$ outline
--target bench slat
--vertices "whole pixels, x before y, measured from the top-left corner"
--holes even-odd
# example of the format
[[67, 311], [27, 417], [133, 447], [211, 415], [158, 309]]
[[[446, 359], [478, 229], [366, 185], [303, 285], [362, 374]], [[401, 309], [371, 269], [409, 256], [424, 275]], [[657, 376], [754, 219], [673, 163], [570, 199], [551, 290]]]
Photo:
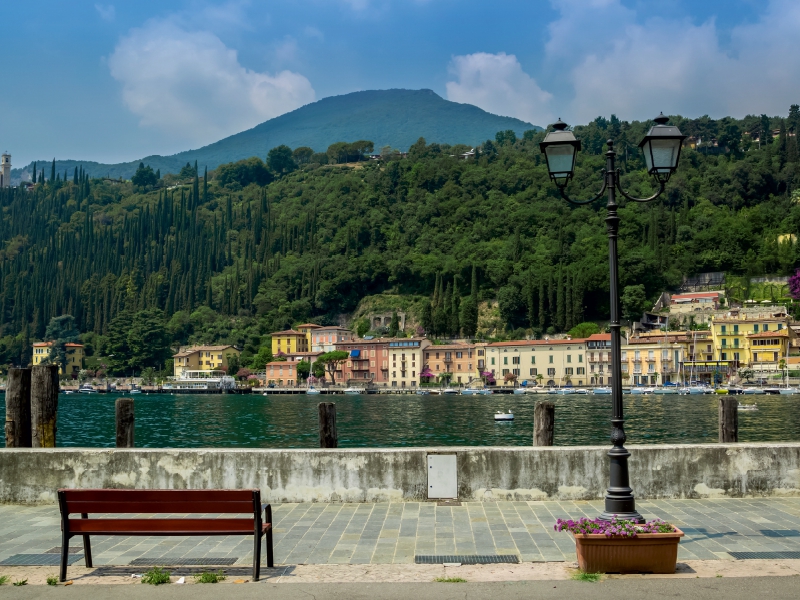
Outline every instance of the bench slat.
[[189, 518], [171, 519], [90, 519], [69, 519], [69, 529], [71, 534], [89, 534], [112, 535], [122, 534], [135, 535], [222, 535], [253, 534], [254, 528], [254, 519], [193, 519]]
[[253, 493], [259, 490], [144, 490], [116, 489], [64, 489], [59, 491], [64, 493], [64, 497], [67, 502], [76, 501], [143, 502], [141, 501], [160, 502], [221, 501], [225, 502], [240, 501], [252, 501]]
[[156, 502], [151, 500], [139, 500], [131, 499], [127, 501], [118, 498], [119, 501], [73, 500], [66, 503], [69, 514], [78, 514], [82, 513], [95, 514], [99, 513], [128, 514], [139, 514], [143, 513], [156, 514], [168, 513], [173, 514], [204, 514], [211, 513], [234, 514], [253, 514], [254, 508], [252, 498], [245, 501], [215, 501], [197, 500]]

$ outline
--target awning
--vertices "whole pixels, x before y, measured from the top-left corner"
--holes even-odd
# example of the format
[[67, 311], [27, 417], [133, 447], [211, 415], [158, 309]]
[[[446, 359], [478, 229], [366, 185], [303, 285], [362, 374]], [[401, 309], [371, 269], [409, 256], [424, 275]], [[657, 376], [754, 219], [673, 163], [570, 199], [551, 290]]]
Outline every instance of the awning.
[[358, 358], [360, 355], [360, 350], [351, 350], [350, 354], [351, 358]]

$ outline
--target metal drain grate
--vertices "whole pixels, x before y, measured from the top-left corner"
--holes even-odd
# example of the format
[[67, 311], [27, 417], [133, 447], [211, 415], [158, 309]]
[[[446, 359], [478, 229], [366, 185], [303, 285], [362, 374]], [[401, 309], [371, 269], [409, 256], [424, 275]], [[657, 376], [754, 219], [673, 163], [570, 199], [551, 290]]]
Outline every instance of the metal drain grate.
[[[69, 554], [83, 554], [83, 546], [71, 546], [67, 549]], [[55, 547], [50, 549], [46, 551], [46, 554], [61, 554], [61, 546]]]
[[766, 559], [770, 560], [781, 559], [800, 559], [800, 551], [783, 551], [761, 552], [746, 552], [742, 551], [740, 552], [729, 552], [727, 553], [737, 560], [760, 559]]
[[213, 566], [232, 565], [239, 559], [236, 557], [217, 557], [191, 558], [173, 557], [168, 556], [152, 558], [143, 557], [132, 560], [128, 564], [131, 566]]
[[445, 500], [443, 501], [439, 501], [437, 502], [437, 506], [443, 507], [450, 506], [461, 506], [461, 502], [459, 501], [449, 501]]
[[[0, 566], [58, 566], [60, 563], [60, 554], [42, 553], [40, 554], [20, 554], [14, 555], [6, 559], [0, 560]], [[71, 565], [76, 562], [83, 559], [83, 555], [70, 554], [67, 559], [67, 563]]]
[[450, 563], [473, 564], [510, 563], [516, 564], [519, 563], [519, 556], [515, 555], [415, 555], [415, 564], [439, 564]]

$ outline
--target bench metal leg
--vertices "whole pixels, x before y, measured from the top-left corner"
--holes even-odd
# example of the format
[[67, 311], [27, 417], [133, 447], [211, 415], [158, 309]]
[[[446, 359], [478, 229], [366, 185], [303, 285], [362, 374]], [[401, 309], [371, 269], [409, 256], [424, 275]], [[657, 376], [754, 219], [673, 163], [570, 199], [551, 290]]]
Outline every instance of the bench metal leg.
[[267, 531], [265, 537], [266, 541], [267, 563], [268, 568], [274, 567], [273, 541], [273, 537], [272, 526]]
[[68, 560], [69, 546], [69, 541], [71, 536], [65, 531], [62, 531], [62, 547], [61, 551], [60, 572], [60, 582], [66, 582]]
[[254, 542], [253, 565], [253, 574], [252, 578], [254, 582], [259, 580], [260, 576], [261, 549], [260, 540], [260, 535], [254, 535]]
[[[93, 567], [90, 541], [90, 535], [83, 535], [84, 557], [85, 561], [85, 565], [88, 569]], [[82, 519], [87, 519], [89, 514], [82, 513], [81, 515]]]

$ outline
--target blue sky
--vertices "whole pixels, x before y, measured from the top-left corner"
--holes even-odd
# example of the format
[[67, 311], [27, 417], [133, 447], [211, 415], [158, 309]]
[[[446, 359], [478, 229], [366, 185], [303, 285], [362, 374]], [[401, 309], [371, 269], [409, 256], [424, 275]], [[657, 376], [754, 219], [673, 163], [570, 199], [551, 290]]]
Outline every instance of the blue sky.
[[271, 2], [254, 0], [204, 1], [31, 0], [4, 3], [0, 19], [0, 39], [4, 56], [0, 90], [0, 148], [11, 152], [15, 166], [51, 156], [112, 162], [196, 148], [323, 97], [365, 89], [430, 88], [449, 100], [473, 103], [493, 113], [514, 116], [543, 126], [557, 117], [576, 124], [613, 112], [625, 119], [643, 119], [662, 111], [690, 116], [759, 113], [786, 114], [789, 104], [800, 102], [800, 55], [795, 44], [800, 26], [800, 3], [796, 0], [479, 0], [314, 0]]

